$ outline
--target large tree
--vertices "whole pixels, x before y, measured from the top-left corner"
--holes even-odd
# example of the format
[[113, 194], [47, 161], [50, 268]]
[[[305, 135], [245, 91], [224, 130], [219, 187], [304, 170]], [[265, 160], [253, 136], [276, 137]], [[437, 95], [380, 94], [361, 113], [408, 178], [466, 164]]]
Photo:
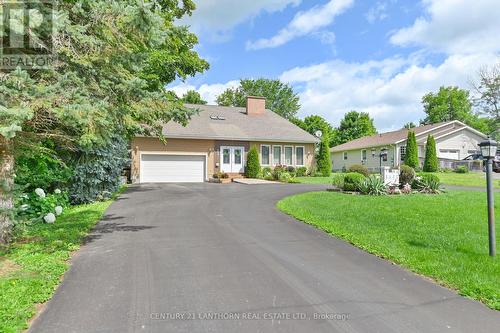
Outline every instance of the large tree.
[[203, 105], [207, 104], [207, 101], [203, 100], [201, 96], [197, 91], [193, 90], [189, 90], [181, 97], [182, 102], [190, 104], [194, 104]]
[[294, 92], [291, 86], [278, 80], [266, 79], [261, 78], [256, 80], [248, 79], [244, 79], [240, 80], [240, 86], [236, 88], [229, 88], [219, 95], [216, 100], [218, 105], [229, 106], [244, 107], [246, 104], [246, 96], [260, 96], [266, 98], [266, 107], [283, 117], [291, 120], [295, 118], [297, 113], [300, 108], [299, 99], [298, 95]]
[[336, 137], [336, 131], [328, 121], [322, 117], [318, 115], [311, 115], [304, 118], [303, 120], [299, 119], [293, 119], [292, 122], [306, 131], [313, 135], [315, 135], [317, 131], [320, 131], [324, 134], [328, 135], [329, 141], [329, 146], [331, 147], [334, 145]]
[[370, 117], [368, 113], [353, 111], [349, 111], [351, 112], [346, 113], [343, 119], [342, 119], [338, 128], [335, 145], [337, 145], [362, 137], [376, 134], [376, 129], [373, 123], [373, 119]]
[[498, 138], [500, 138], [500, 62], [490, 67], [485, 67], [479, 70], [478, 75], [478, 82], [474, 82], [472, 85], [476, 96], [474, 100], [474, 105], [477, 109], [479, 113], [487, 117], [489, 122], [489, 127], [488, 131]]
[[484, 119], [479, 118], [477, 115], [473, 113], [472, 104], [470, 100], [469, 91], [455, 87], [441, 87], [437, 93], [431, 92], [427, 94], [422, 98], [422, 102], [426, 116], [421, 122], [423, 124], [430, 124], [455, 120], [460, 121], [481, 131], [487, 130], [487, 125]]
[[16, 157], [20, 152], [39, 149], [42, 140], [50, 139], [69, 149], [102, 145], [115, 135], [128, 137], [137, 133], [161, 135], [162, 124], [173, 119], [185, 124], [191, 114], [181, 103], [168, 97], [162, 86], [179, 77], [183, 77], [206, 69], [208, 64], [191, 49], [196, 42], [196, 37], [185, 28], [173, 26], [174, 20], [192, 12], [195, 4], [190, 0], [164, 0], [140, 2], [133, 0], [112, 1], [108, 0], [75, 0], [60, 3], [54, 16], [57, 20], [53, 37], [57, 61], [54, 66], [42, 69], [3, 71], [0, 76], [0, 178], [2, 182], [0, 189], [0, 242], [6, 242], [12, 222], [12, 200], [13, 170]]

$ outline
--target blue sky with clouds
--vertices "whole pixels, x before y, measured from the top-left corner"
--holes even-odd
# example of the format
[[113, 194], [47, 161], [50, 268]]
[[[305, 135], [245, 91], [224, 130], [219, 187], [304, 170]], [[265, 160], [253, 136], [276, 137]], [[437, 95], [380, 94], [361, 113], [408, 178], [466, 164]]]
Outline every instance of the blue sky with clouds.
[[370, 113], [380, 131], [399, 128], [407, 121], [417, 121], [423, 117], [420, 101], [422, 95], [443, 85], [455, 85], [466, 88], [480, 66], [489, 65], [499, 61], [500, 49], [500, 3], [496, 0], [382, 0], [378, 1], [358, 0], [239, 0], [197, 0], [197, 8], [192, 17], [183, 20], [178, 24], [189, 24], [201, 41], [196, 50], [212, 64], [210, 70], [184, 82], [176, 82], [168, 87], [180, 95], [189, 89], [196, 89], [209, 103], [214, 103], [215, 97], [225, 89], [237, 85], [239, 78], [278, 78], [292, 85], [301, 98], [300, 116], [320, 114], [336, 126], [345, 112], [353, 109]]

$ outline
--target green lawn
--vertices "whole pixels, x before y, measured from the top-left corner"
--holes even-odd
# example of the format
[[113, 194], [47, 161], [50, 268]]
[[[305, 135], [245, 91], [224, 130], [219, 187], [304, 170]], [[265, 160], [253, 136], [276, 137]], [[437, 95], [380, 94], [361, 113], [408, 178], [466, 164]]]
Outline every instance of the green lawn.
[[7, 249], [0, 250], [0, 332], [19, 332], [27, 328], [27, 322], [36, 312], [35, 305], [45, 302], [50, 299], [60, 282], [61, 276], [65, 273], [69, 266], [68, 260], [72, 251], [77, 250], [83, 238], [101, 217], [111, 201], [72, 207], [66, 210], [54, 224], [41, 223], [28, 227], [25, 235]]
[[[468, 186], [486, 187], [485, 178], [485, 173], [481, 173], [471, 172], [466, 174], [450, 173], [435, 173], [441, 180], [443, 184], [447, 185]], [[296, 177], [297, 181], [301, 183], [312, 184], [331, 184], [332, 177]], [[495, 188], [500, 188], [500, 180], [495, 179], [493, 183]]]
[[[283, 199], [277, 205], [282, 211], [338, 237], [342, 238], [367, 251], [388, 259], [421, 274], [431, 277], [442, 284], [458, 290], [460, 294], [482, 301], [490, 307], [500, 311], [500, 256], [493, 258], [488, 256], [486, 205], [486, 194], [481, 192], [453, 191], [439, 195], [427, 195], [419, 194], [403, 196], [359, 196], [326, 191], [301, 194]], [[500, 222], [500, 193], [496, 193], [496, 219]], [[500, 228], [497, 223], [497, 242], [500, 250]]]

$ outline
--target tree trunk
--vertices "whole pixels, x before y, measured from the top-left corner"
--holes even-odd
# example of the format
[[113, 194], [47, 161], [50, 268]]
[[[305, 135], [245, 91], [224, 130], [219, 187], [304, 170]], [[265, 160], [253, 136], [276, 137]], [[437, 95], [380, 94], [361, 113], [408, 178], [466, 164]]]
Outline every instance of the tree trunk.
[[14, 170], [14, 158], [9, 140], [0, 135], [0, 244], [5, 244], [9, 239], [13, 223], [12, 211], [13, 209], [13, 199], [12, 194], [14, 179], [13, 168]]

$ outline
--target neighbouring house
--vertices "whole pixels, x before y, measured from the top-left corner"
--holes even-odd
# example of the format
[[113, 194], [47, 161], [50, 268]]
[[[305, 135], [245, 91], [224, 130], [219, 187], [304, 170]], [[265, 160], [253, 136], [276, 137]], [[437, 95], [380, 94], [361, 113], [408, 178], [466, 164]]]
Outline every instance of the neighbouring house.
[[[381, 166], [397, 167], [403, 163], [405, 157], [406, 143], [408, 132], [407, 128], [399, 130], [360, 138], [331, 148], [331, 152], [332, 166], [334, 171], [338, 171], [343, 170], [354, 164], [360, 164], [365, 165], [371, 172], [379, 171]], [[426, 125], [410, 129], [415, 132], [417, 141], [419, 158], [422, 164], [425, 157], [425, 147], [428, 135], [433, 135], [436, 140], [436, 148], [441, 167], [448, 167], [452, 165], [454, 161], [461, 160], [472, 154], [476, 153], [479, 150], [478, 143], [488, 136], [466, 125], [459, 121], [450, 121], [441, 123]], [[387, 155], [381, 153], [382, 148], [387, 151]]]
[[246, 108], [205, 105], [185, 105], [201, 112], [194, 116], [186, 127], [172, 121], [164, 125], [163, 134], [168, 140], [165, 145], [156, 137], [135, 137], [131, 142], [132, 155], [131, 178], [134, 183], [162, 182], [205, 182], [217, 172], [223, 172], [233, 175], [240, 175], [244, 173], [247, 152], [254, 146], [258, 149], [262, 167], [279, 165], [312, 167], [314, 163], [315, 145], [318, 139], [265, 107], [265, 99], [260, 97], [248, 97]]

